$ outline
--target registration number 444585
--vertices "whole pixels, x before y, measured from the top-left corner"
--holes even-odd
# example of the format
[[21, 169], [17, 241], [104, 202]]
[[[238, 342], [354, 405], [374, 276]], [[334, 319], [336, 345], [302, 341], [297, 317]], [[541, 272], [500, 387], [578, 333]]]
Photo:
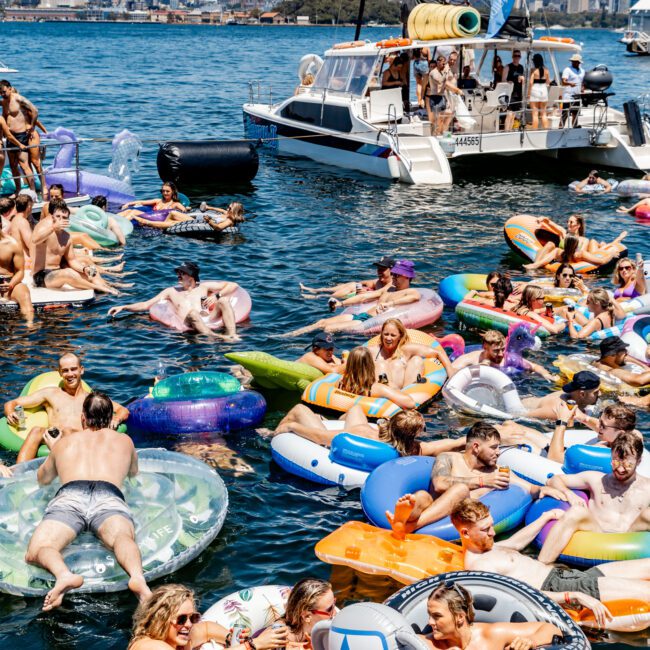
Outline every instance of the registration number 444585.
[[455, 140], [456, 146], [480, 146], [480, 136], [458, 136]]

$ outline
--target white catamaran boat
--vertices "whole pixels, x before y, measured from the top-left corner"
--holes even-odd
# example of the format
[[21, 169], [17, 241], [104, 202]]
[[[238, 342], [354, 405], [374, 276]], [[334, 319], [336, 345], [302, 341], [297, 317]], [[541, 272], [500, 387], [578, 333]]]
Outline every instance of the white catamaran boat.
[[620, 41], [625, 44], [628, 52], [636, 54], [645, 55], [650, 54], [650, 0], [640, 0], [630, 8], [629, 12], [628, 27]]
[[[561, 75], [571, 55], [581, 51], [570, 39], [548, 37], [535, 41], [477, 37], [426, 41], [398, 39], [376, 43], [357, 42], [335, 46], [326, 52], [324, 62], [314, 54], [302, 58], [301, 72], [310, 65], [315, 74], [314, 84], [298, 89], [297, 94], [279, 102], [263, 102], [260, 86], [251, 85], [251, 101], [243, 106], [246, 135], [275, 149], [278, 153], [309, 158], [320, 162], [413, 184], [448, 185], [453, 181], [451, 162], [473, 156], [506, 155], [535, 152], [591, 164], [633, 170], [650, 170], [650, 117], [644, 117], [636, 104], [624, 113], [608, 106], [606, 90], [609, 83], [583, 95], [578, 124], [583, 128], [560, 127]], [[382, 74], [394, 55], [423, 47], [428, 47], [435, 61], [437, 52], [457, 50], [463, 63], [471, 65], [475, 88], [463, 91], [466, 110], [462, 119], [455, 120], [454, 132], [436, 136], [424, 110], [406, 110], [400, 88], [381, 89]], [[516, 130], [504, 131], [506, 109], [512, 90], [512, 83], [493, 83], [493, 59], [498, 54], [506, 65], [514, 50], [521, 50], [523, 63], [535, 53], [542, 54], [551, 77], [548, 106], [551, 128], [534, 130], [529, 127], [530, 113], [526, 106], [527, 82], [524, 88], [524, 109], [520, 114], [521, 122]]]

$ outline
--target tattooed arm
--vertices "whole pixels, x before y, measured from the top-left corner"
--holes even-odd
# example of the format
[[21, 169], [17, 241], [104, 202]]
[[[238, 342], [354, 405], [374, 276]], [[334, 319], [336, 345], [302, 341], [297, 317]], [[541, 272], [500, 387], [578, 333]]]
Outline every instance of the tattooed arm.
[[443, 453], [437, 457], [432, 472], [431, 482], [436, 493], [443, 493], [455, 484], [461, 484], [465, 485], [471, 490], [483, 487], [483, 477], [468, 477], [452, 476], [453, 461], [453, 457], [451, 453]]

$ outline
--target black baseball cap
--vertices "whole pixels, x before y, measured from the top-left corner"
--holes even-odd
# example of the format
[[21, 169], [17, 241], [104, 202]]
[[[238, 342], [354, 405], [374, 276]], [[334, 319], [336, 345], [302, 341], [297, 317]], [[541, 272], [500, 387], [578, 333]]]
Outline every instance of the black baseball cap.
[[617, 354], [618, 352], [627, 351], [628, 346], [619, 336], [611, 336], [604, 339], [600, 342], [600, 352], [601, 358]]
[[574, 375], [572, 381], [564, 385], [563, 390], [564, 393], [570, 393], [579, 390], [592, 390], [598, 388], [600, 385], [600, 379], [596, 374], [590, 371], [580, 371]]
[[385, 268], [391, 268], [395, 265], [396, 261], [395, 259], [389, 256], [383, 256], [379, 261], [373, 262], [373, 266]]
[[184, 262], [173, 270], [177, 273], [184, 273], [190, 276], [198, 282], [199, 278], [200, 269], [198, 265], [192, 262]]
[[332, 335], [328, 333], [319, 333], [314, 336], [310, 345], [305, 349], [310, 349], [314, 347], [324, 349], [337, 350]]

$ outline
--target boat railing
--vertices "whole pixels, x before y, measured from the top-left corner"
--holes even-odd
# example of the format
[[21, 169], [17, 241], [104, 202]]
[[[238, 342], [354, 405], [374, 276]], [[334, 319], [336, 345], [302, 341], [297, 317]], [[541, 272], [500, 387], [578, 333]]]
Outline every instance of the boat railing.
[[[259, 104], [268, 103], [269, 107], [273, 105], [272, 86], [262, 86], [261, 81], [257, 80], [249, 82], [249, 103], [254, 104]], [[262, 95], [268, 96], [268, 102], [263, 101]]]
[[387, 119], [386, 134], [391, 144], [393, 151], [398, 155], [409, 171], [412, 169], [412, 162], [409, 157], [404, 155], [400, 150], [398, 131], [397, 107], [393, 104], [389, 104], [387, 111]]

